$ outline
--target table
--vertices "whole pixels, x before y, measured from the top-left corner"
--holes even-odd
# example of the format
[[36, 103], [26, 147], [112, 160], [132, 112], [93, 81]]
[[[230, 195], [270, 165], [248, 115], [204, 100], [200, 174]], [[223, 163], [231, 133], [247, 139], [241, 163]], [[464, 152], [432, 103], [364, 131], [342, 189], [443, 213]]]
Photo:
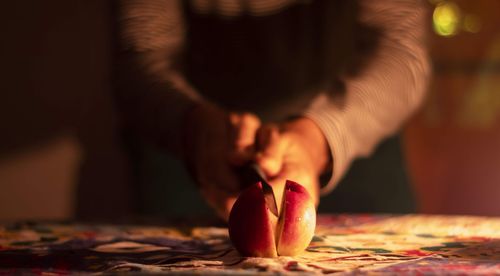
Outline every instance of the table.
[[268, 274], [302, 272], [300, 273], [389, 274], [451, 273], [462, 274], [500, 274], [500, 218], [452, 216], [396, 215], [319, 215], [315, 236], [307, 251], [297, 257], [281, 257], [273, 259], [259, 258], [243, 258], [233, 248], [228, 238], [227, 229], [223, 227], [206, 227], [127, 225], [104, 225], [57, 223], [20, 223], [0, 226], [0, 274], [19, 272], [31, 274], [89, 272], [98, 274], [106, 272], [137, 272], [170, 273], [237, 274], [246, 275], [257, 272]]

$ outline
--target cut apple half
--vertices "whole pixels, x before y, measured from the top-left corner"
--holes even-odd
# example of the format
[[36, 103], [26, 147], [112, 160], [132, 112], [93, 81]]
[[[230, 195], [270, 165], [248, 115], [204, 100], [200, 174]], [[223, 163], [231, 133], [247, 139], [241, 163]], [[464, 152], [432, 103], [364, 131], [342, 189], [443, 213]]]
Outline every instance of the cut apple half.
[[229, 234], [232, 242], [237, 250], [244, 256], [266, 257], [289, 256], [300, 254], [309, 244], [313, 237], [316, 223], [316, 213], [314, 201], [304, 187], [294, 181], [286, 180], [280, 203], [276, 202], [276, 198], [272, 187], [265, 182], [259, 182], [249, 187], [241, 193], [232, 208], [229, 219]]

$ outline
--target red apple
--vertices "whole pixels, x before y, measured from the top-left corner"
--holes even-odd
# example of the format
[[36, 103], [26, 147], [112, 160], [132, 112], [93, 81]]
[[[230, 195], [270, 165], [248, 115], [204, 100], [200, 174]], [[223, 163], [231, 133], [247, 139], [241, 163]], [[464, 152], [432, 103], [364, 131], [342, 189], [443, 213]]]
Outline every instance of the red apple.
[[[259, 182], [247, 188], [237, 199], [231, 211], [229, 219], [229, 232], [231, 240], [238, 251], [245, 256], [265, 257], [288, 256], [296, 255], [303, 251], [309, 244], [314, 234], [316, 219], [316, 213], [313, 199], [304, 187], [297, 183], [287, 180], [283, 191], [282, 202], [274, 202], [274, 192], [268, 184]], [[277, 208], [277, 204], [282, 208]]]

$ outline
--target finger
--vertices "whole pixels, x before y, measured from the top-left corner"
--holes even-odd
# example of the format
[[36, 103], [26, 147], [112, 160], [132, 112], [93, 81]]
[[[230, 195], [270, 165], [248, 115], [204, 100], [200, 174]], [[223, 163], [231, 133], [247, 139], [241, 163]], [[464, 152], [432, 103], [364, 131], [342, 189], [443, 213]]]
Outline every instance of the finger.
[[203, 155], [199, 157], [195, 173], [196, 179], [199, 183], [199, 185], [208, 186], [214, 186], [222, 191], [230, 193], [237, 193], [240, 189], [240, 185], [239, 180], [237, 176], [224, 157], [220, 155], [218, 157], [215, 153], [215, 156], [209, 155]]
[[215, 185], [210, 185], [214, 183], [210, 181], [209, 182], [205, 182], [201, 185], [199, 190], [209, 205], [216, 211], [217, 215], [227, 221], [231, 209], [233, 205], [236, 200], [238, 193], [230, 192], [219, 187]]
[[209, 175], [210, 185], [218, 188], [222, 191], [229, 193], [238, 193], [240, 189], [239, 181], [236, 175], [233, 171], [228, 164], [222, 164], [214, 168], [209, 172], [205, 172]]
[[236, 165], [242, 165], [250, 160], [254, 152], [254, 148], [256, 133], [259, 128], [261, 123], [258, 117], [253, 114], [249, 113], [243, 113], [239, 114], [233, 113], [230, 114], [231, 132], [230, 143], [231, 141], [231, 147], [229, 153], [229, 160], [231, 164]]
[[229, 197], [224, 200], [220, 210], [217, 214], [227, 222], [229, 219], [230, 212], [237, 198], [234, 196], [230, 196], [232, 197]]
[[236, 149], [240, 149], [254, 144], [255, 140], [255, 136], [257, 131], [261, 124], [259, 118], [253, 114], [249, 113], [243, 113], [238, 115], [237, 124], [233, 124], [233, 128], [234, 138], [233, 147]]
[[268, 177], [274, 177], [280, 172], [283, 161], [284, 154], [285, 154], [288, 142], [286, 136], [280, 135], [279, 131], [277, 127], [273, 125], [267, 125], [260, 128], [257, 135], [257, 143], [258, 147], [257, 152], [255, 159], [256, 162], [261, 168]]
[[208, 187], [210, 188], [200, 188], [200, 192], [210, 207], [215, 211], [218, 216], [226, 221], [228, 221], [229, 216], [231, 209], [234, 204], [236, 200], [236, 196], [231, 194], [223, 193], [215, 189]]

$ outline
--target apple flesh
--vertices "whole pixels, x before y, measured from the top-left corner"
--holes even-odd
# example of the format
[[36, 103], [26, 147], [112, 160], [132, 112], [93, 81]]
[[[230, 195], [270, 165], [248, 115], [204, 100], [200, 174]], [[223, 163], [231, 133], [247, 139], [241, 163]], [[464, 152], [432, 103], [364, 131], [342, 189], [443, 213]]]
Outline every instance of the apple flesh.
[[[282, 202], [275, 203], [269, 201], [269, 192], [274, 193], [268, 184], [259, 182], [247, 188], [237, 199], [230, 213], [229, 220], [229, 234], [232, 242], [236, 248], [243, 256], [264, 257], [291, 256], [301, 253], [309, 244], [313, 237], [316, 223], [316, 212], [314, 202], [312, 198], [304, 187], [297, 183], [287, 180], [283, 191]], [[278, 204], [279, 207], [277, 211], [274, 204]]]

